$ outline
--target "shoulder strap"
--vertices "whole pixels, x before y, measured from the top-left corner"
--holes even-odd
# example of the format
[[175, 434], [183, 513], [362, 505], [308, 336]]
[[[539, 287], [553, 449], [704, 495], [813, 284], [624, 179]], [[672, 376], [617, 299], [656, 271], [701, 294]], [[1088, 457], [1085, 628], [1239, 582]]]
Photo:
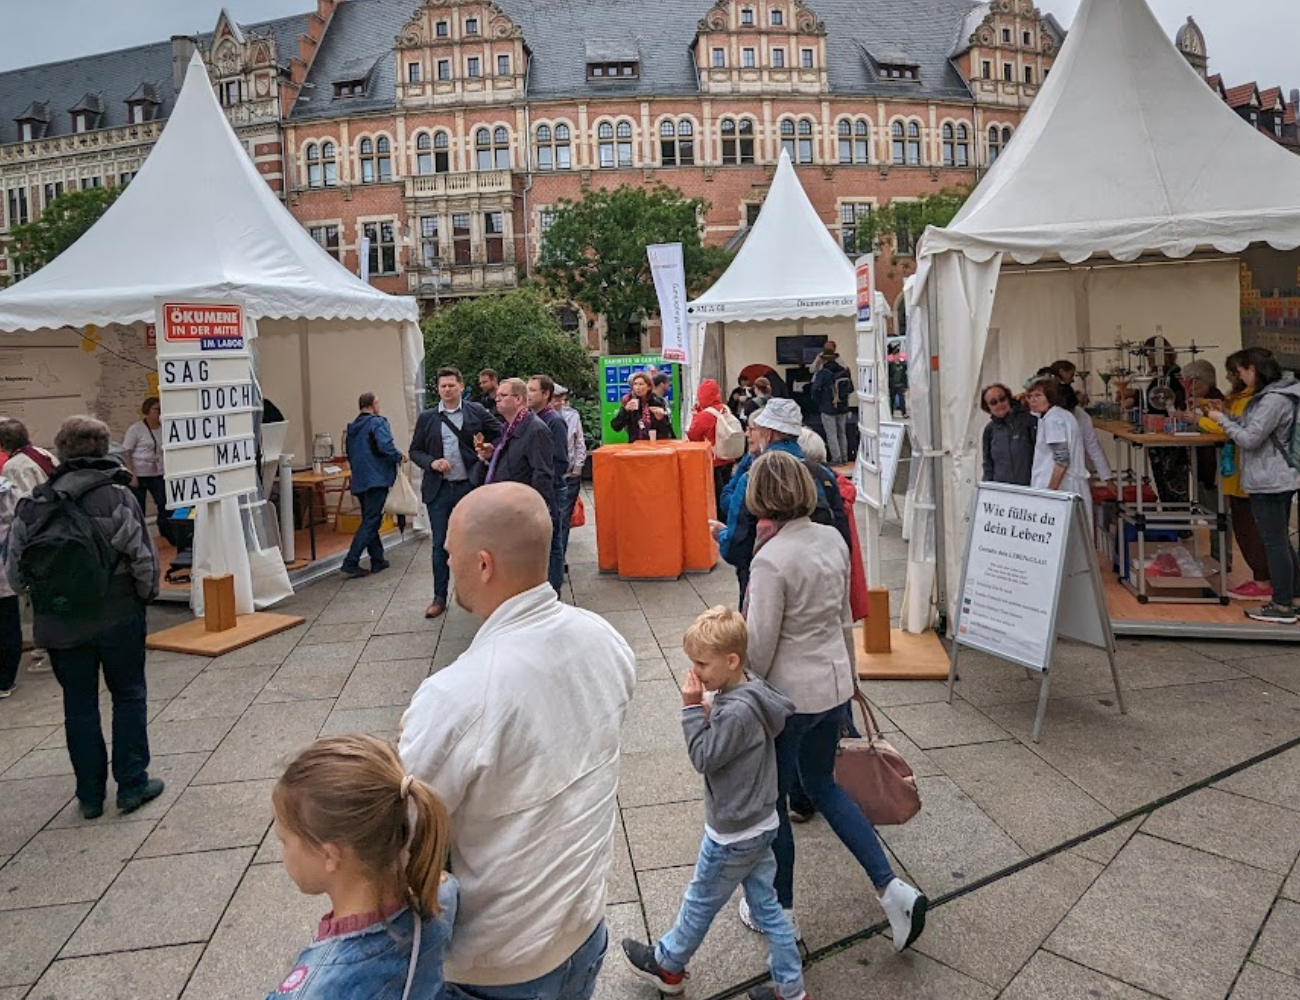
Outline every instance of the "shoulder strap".
[[462, 426], [458, 428], [455, 424], [446, 418], [443, 410], [435, 410], [435, 423], [441, 426], [445, 426], [451, 430], [463, 448], [474, 451], [473, 438], [467, 437], [464, 427], [466, 411], [462, 405]]
[[414, 921], [414, 930], [411, 955], [408, 966], [408, 972], [401, 1000], [408, 1000], [412, 989], [419, 958], [420, 952], [422, 925], [422, 920], [419, 913], [412, 907], [412, 913]]

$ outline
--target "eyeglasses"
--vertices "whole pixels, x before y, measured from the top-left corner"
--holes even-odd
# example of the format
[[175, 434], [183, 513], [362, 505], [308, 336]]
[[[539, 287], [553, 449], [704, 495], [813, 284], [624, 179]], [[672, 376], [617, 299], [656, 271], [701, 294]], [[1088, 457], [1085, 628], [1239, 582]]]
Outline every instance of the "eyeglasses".
[[1001, 395], [996, 397], [986, 400], [987, 405], [994, 406], [1009, 402], [1009, 397], [1005, 395]]

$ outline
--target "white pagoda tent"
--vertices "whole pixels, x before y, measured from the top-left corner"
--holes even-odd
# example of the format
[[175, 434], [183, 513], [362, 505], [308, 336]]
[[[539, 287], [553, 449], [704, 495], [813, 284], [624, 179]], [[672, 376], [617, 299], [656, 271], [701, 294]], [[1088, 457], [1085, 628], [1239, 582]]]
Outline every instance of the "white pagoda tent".
[[[978, 387], [998, 380], [1014, 386], [1036, 369], [1083, 347], [1112, 347], [1118, 338], [1141, 341], [1161, 328], [1172, 343], [1217, 345], [1207, 356], [1222, 370], [1222, 357], [1241, 346], [1239, 260], [1234, 256], [1254, 245], [1287, 252], [1300, 246], [1300, 159], [1242, 121], [1185, 61], [1142, 0], [1083, 0], [1065, 45], [1019, 130], [949, 227], [924, 234], [909, 295], [909, 355], [915, 429], [922, 450], [938, 456], [914, 484], [908, 588], [902, 612], [904, 627], [916, 632], [930, 623], [937, 562], [944, 568], [937, 590], [951, 602], [972, 490], [980, 477]], [[929, 373], [930, 355], [939, 357], [938, 373]]]

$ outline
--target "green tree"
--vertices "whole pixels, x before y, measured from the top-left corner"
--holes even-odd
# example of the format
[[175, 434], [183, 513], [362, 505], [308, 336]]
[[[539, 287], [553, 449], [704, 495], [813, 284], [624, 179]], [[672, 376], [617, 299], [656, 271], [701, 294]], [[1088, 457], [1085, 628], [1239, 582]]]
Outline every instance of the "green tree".
[[577, 394], [591, 394], [595, 388], [595, 366], [583, 344], [562, 329], [551, 305], [532, 287], [511, 292], [465, 299], [440, 310], [423, 322], [427, 378], [431, 391], [436, 389], [436, 370], [443, 365], [457, 366], [471, 384], [482, 368], [494, 368], [504, 377], [527, 377], [544, 372]]
[[845, 248], [854, 253], [866, 253], [874, 249], [880, 253], [890, 252], [893, 257], [898, 257], [900, 248], [910, 253], [927, 227], [943, 228], [950, 224], [969, 196], [969, 189], [945, 189], [912, 202], [895, 201], [874, 207], [869, 216], [859, 219], [856, 231], [856, 245]]
[[50, 202], [40, 216], [32, 222], [12, 227], [12, 256], [19, 273], [31, 274], [50, 262], [75, 242], [96, 223], [124, 190], [123, 186], [113, 186], [70, 191]]
[[557, 297], [580, 303], [592, 313], [605, 315], [612, 337], [620, 337], [629, 325], [659, 311], [646, 251], [649, 244], [681, 242], [689, 293], [700, 294], [730, 261], [730, 255], [720, 248], [703, 245], [701, 220], [708, 207], [704, 200], [686, 198], [680, 191], [660, 184], [651, 189], [624, 185], [615, 189], [590, 191], [580, 201], [560, 200], [545, 238], [537, 270], [538, 276]]

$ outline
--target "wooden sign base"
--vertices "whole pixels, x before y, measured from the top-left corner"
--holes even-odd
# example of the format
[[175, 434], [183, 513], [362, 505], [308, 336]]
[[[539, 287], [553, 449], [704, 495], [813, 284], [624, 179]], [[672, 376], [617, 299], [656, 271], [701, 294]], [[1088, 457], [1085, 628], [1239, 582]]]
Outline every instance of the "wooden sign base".
[[146, 639], [146, 648], [210, 657], [216, 657], [304, 623], [303, 617], [263, 612], [240, 616], [235, 613], [234, 579], [231, 574], [203, 578], [205, 616], [202, 618], [151, 634]]
[[854, 629], [857, 672], [860, 679], [867, 680], [945, 681], [948, 677], [949, 655], [934, 630], [929, 630], [919, 635], [892, 628], [889, 635], [890, 652], [879, 653], [867, 652], [864, 641], [864, 629]]

